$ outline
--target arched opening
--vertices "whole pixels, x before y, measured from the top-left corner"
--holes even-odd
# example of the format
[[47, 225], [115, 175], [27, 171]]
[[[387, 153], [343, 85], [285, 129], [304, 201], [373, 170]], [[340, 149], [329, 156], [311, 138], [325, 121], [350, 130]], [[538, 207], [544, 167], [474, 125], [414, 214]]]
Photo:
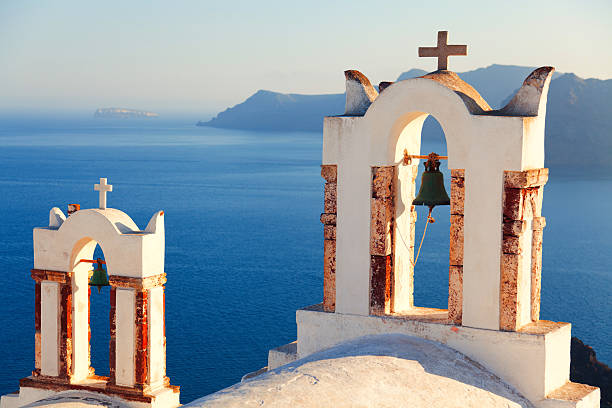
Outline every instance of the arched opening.
[[[109, 358], [110, 326], [109, 318], [110, 312], [110, 287], [104, 287], [98, 292], [97, 288], [90, 286], [89, 290], [90, 326], [90, 366], [94, 368], [96, 375], [109, 376]], [[105, 259], [103, 252], [100, 246], [96, 245], [92, 259]], [[91, 278], [91, 273], [87, 275]], [[95, 268], [95, 263], [92, 267]], [[106, 270], [108, 274], [108, 268]]]
[[[409, 156], [417, 155], [426, 156], [433, 151], [441, 156], [448, 156], [447, 140], [442, 126], [434, 116], [423, 112], [413, 112], [403, 116], [398, 123], [398, 137], [395, 145], [396, 181], [394, 188], [393, 251], [393, 256], [390, 312], [401, 315], [425, 314], [437, 319], [449, 318], [460, 323], [462, 295], [462, 269], [463, 215], [453, 215], [450, 206], [442, 205], [435, 207], [432, 213], [436, 223], [429, 223], [423, 244], [419, 254], [419, 247], [428, 217], [429, 210], [428, 206], [413, 206], [412, 203], [419, 190], [426, 160], [413, 158], [405, 162], [403, 158], [405, 150]], [[440, 169], [444, 177], [444, 186], [449, 198], [457, 197], [457, 188], [456, 171], [451, 172], [448, 166], [448, 160], [440, 160]]]
[[[73, 250], [72, 256], [73, 272], [73, 305], [72, 328], [73, 346], [72, 375], [73, 381], [81, 381], [94, 374], [100, 376], [108, 376], [110, 371], [109, 362], [110, 325], [109, 319], [110, 313], [110, 288], [102, 287], [99, 293], [96, 287], [89, 286], [89, 281], [97, 265], [89, 261], [100, 259], [105, 260], [105, 256], [102, 248], [98, 242], [88, 236], [78, 241]], [[107, 266], [102, 266], [108, 271]]]
[[[427, 229], [419, 255], [416, 259], [419, 246], [422, 239], [429, 210], [428, 206], [415, 206], [417, 217], [415, 228], [414, 255], [416, 263], [414, 265], [414, 305], [420, 307], [446, 309], [448, 304], [448, 285], [450, 210], [450, 206], [436, 206], [432, 213], [435, 223], [427, 225]], [[443, 130], [438, 121], [431, 115], [425, 120], [421, 134], [421, 144], [420, 155], [427, 155], [432, 152], [442, 156], [447, 156], [447, 147]], [[444, 176], [444, 186], [447, 193], [451, 195], [451, 177], [447, 160], [440, 160], [440, 170]], [[422, 159], [419, 163], [418, 172], [415, 182], [415, 193], [419, 192], [424, 167], [423, 163], [427, 160]]]

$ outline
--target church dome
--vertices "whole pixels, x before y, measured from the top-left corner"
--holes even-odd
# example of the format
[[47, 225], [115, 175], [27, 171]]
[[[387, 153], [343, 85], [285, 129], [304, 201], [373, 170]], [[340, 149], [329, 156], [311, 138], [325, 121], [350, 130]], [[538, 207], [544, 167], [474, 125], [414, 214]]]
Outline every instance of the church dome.
[[184, 407], [224, 407], [247, 406], [293, 407], [419, 407], [532, 407], [531, 403], [499, 378], [482, 366], [455, 350], [436, 342], [399, 334], [389, 334], [363, 337], [343, 343], [263, 374], [188, 404]]

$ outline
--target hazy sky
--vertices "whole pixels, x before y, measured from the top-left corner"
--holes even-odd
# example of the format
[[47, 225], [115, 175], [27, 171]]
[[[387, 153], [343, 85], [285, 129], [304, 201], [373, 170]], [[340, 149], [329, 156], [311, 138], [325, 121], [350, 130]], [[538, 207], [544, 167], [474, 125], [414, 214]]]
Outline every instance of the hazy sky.
[[417, 46], [435, 46], [437, 30], [448, 30], [450, 44], [468, 44], [468, 56], [451, 58], [448, 68], [460, 72], [496, 63], [535, 66], [552, 65], [562, 72], [573, 72], [582, 77], [612, 78], [612, 0], [554, 1], [431, 1], [251, 1], [160, 1], [62, 1], [1, 0], [0, 5], [0, 111], [70, 109], [93, 111], [97, 107], [118, 106], [158, 111], [212, 112], [240, 102], [258, 89], [302, 93], [331, 93], [344, 91], [344, 69], [359, 69], [374, 83], [384, 80], [395, 80], [400, 73], [411, 68], [435, 69], [435, 59], [417, 57]]

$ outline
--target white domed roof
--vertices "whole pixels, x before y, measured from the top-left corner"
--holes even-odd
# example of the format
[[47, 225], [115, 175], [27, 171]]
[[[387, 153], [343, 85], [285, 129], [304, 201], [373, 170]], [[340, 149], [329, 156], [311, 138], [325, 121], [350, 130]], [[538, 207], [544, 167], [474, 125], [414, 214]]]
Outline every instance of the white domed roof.
[[184, 406], [197, 407], [223, 407], [246, 406], [286, 407], [443, 407], [533, 407], [528, 401], [491, 372], [462, 354], [442, 344], [406, 335], [394, 334], [390, 335], [368, 336], [335, 346], [195, 401]]

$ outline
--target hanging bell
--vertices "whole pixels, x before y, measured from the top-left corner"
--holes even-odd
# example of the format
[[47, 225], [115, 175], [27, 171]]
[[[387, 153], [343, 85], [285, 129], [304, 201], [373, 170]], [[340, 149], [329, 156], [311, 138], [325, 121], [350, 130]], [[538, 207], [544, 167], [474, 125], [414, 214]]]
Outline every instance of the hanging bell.
[[100, 294], [100, 292], [102, 287], [106, 286], [110, 286], [109, 283], [106, 271], [103, 268], [101, 259], [98, 259], [96, 268], [93, 271], [93, 273], [89, 282], [89, 286], [96, 286]]
[[439, 170], [440, 163], [437, 154], [431, 153], [428, 158], [428, 160], [424, 163], [425, 171], [422, 175], [420, 188], [417, 196], [413, 201], [412, 205], [425, 205], [430, 207], [430, 214], [434, 206], [441, 205], [450, 205], [450, 199], [445, 189], [443, 175]]

